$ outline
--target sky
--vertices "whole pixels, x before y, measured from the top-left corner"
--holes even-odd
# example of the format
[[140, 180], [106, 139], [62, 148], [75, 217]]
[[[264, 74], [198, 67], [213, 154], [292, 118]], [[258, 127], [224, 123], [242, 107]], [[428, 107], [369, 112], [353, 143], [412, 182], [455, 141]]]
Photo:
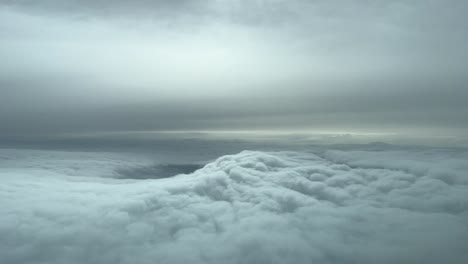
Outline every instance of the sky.
[[0, 0], [0, 257], [2, 264], [132, 264], [136, 263], [253, 264], [315, 263], [332, 264], [389, 264], [440, 263], [465, 264], [468, 257], [468, 55], [468, 1], [464, 0], [153, 0]]
[[468, 132], [468, 71], [467, 1], [417, 0], [367, 1], [243, 0], [111, 1], [71, 0], [17, 1], [0, 0], [0, 137], [130, 131], [217, 131], [256, 130], [385, 132], [448, 135], [458, 135]]

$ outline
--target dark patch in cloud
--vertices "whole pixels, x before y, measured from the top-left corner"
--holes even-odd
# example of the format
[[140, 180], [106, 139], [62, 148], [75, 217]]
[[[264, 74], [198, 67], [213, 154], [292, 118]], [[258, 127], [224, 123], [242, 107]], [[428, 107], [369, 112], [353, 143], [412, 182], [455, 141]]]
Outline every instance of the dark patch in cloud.
[[154, 165], [131, 168], [122, 168], [116, 169], [117, 178], [128, 179], [141, 179], [139, 180], [148, 179], [159, 179], [172, 177], [181, 174], [189, 174], [194, 172], [199, 169], [203, 168], [204, 165], [196, 164], [156, 164]]
[[166, 22], [180, 26], [189, 23], [204, 23], [216, 20], [252, 25], [265, 24], [272, 24], [284, 23], [286, 19], [295, 19], [297, 16], [297, 6], [302, 5], [307, 6], [307, 2], [303, 1], [292, 1], [287, 3], [282, 1], [247, 1], [243, 0], [227, 1], [199, 0], [179, 0], [167, 1], [163, 0], [147, 1], [143, 0], [131, 1], [114, 1], [110, 0], [94, 1], [90, 0], [80, 1], [71, 0], [59, 1], [54, 0], [38, 1], [21, 0], [17, 1], [1, 0], [0, 4], [6, 6], [29, 12], [33, 12], [45, 15], [63, 15], [78, 19], [101, 18], [112, 18], [149, 19], [153, 21]]

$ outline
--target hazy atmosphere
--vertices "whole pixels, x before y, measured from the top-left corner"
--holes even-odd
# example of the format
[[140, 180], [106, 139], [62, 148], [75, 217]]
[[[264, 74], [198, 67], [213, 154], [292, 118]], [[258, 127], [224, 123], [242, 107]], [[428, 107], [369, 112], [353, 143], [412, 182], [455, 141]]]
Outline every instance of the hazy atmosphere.
[[466, 1], [417, 0], [405, 1], [280, 1], [203, 1], [199, 0], [155, 1], [89, 1], [85, 0], [37, 1], [1, 1], [0, 10], [1, 47], [0, 82], [1, 87], [0, 118], [2, 135], [69, 133], [132, 130], [299, 130], [379, 132], [415, 132], [433, 134], [463, 134], [468, 130], [467, 82], [468, 40], [466, 15], [468, 5]]
[[362, 264], [465, 263], [468, 258], [468, 39], [468, 0], [348, 0], [134, 0], [0, 0], [0, 262], [6, 264], [82, 264], [209, 263], [246, 264], [277, 263]]

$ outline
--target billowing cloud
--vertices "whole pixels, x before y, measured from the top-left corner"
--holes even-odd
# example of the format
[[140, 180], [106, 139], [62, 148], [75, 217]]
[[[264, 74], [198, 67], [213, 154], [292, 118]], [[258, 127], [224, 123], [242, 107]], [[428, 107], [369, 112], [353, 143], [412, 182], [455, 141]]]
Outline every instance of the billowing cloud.
[[[192, 173], [151, 180], [116, 179], [102, 173], [105, 167], [118, 173], [118, 168], [148, 168], [146, 161], [139, 165], [130, 159], [128, 164], [119, 164], [121, 160], [110, 154], [70, 152], [64, 157], [69, 162], [46, 166], [33, 160], [50, 155], [55, 160], [61, 156], [49, 151], [10, 150], [11, 156], [2, 155], [0, 175], [0, 254], [4, 263], [275, 263], [464, 263], [468, 257], [466, 247], [468, 239], [468, 181], [466, 177], [468, 155], [464, 150], [413, 148], [398, 148], [383, 144], [375, 144], [367, 148], [320, 149], [303, 152], [272, 152], [246, 151], [233, 155], [223, 156]], [[89, 170], [78, 170], [73, 173], [59, 168], [87, 166]], [[95, 167], [86, 163], [87, 157], [103, 165]], [[73, 165], [73, 160], [79, 160], [81, 165]]]

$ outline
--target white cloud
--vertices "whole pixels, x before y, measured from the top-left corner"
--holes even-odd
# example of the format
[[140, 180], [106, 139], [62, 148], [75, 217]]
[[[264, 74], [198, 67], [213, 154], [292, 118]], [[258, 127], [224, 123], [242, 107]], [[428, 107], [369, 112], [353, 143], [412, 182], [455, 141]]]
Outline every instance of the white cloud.
[[[3, 263], [267, 263], [464, 263], [468, 256], [466, 245], [468, 238], [468, 209], [467, 152], [414, 149], [410, 150], [333, 150], [310, 152], [277, 152], [271, 153], [248, 151], [222, 157], [191, 174], [156, 180], [126, 180], [101, 177], [98, 165], [71, 175], [64, 168], [74, 163], [57, 164], [56, 168], [42, 166], [38, 158], [29, 160], [17, 156], [47, 156], [49, 152], [14, 151], [16, 156], [7, 161], [5, 154], [0, 161], [0, 251]], [[99, 159], [95, 163], [107, 164], [106, 172], [125, 166], [132, 167], [141, 163], [119, 164], [120, 160], [111, 154], [81, 153], [68, 153], [69, 160], [80, 160], [84, 167], [90, 165], [83, 160], [107, 156], [107, 160]], [[11, 160], [17, 160], [14, 167]]]

